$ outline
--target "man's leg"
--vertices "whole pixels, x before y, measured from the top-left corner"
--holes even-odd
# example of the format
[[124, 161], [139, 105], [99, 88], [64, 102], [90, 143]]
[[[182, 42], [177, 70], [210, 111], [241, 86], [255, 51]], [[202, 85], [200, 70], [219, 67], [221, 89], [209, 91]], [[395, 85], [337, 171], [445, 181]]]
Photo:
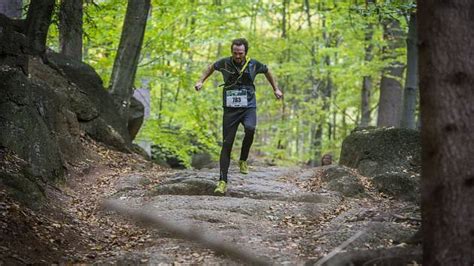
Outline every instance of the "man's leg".
[[235, 138], [239, 123], [240, 119], [240, 112], [236, 109], [229, 108], [231, 109], [224, 109], [223, 122], [223, 142], [220, 157], [220, 180], [227, 182], [227, 176], [230, 163], [230, 157], [233, 144]]
[[243, 118], [243, 123], [245, 130], [245, 135], [243, 141], [241, 150], [240, 161], [246, 161], [248, 158], [250, 148], [253, 142], [256, 127], [257, 121], [256, 112], [256, 108], [249, 108], [245, 111], [245, 115]]

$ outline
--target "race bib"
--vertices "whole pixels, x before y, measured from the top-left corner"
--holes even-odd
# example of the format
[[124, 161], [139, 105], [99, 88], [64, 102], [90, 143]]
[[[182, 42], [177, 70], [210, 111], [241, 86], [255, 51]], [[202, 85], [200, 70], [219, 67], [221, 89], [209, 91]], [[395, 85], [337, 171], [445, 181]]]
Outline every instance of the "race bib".
[[226, 107], [247, 107], [248, 103], [247, 96], [247, 91], [245, 90], [227, 90], [226, 93]]

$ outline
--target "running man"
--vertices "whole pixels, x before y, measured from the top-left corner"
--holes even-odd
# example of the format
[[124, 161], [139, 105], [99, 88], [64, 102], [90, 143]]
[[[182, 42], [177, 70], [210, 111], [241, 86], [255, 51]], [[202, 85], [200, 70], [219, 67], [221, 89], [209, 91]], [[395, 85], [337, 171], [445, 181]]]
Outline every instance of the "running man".
[[247, 40], [243, 38], [232, 40], [231, 48], [232, 56], [221, 59], [210, 65], [203, 73], [200, 79], [196, 82], [195, 87], [196, 91], [201, 90], [203, 84], [216, 70], [222, 73], [224, 81], [223, 88], [223, 143], [220, 158], [220, 177], [214, 192], [220, 194], [224, 194], [227, 190], [228, 173], [231, 151], [238, 127], [241, 122], [244, 126], [245, 134], [242, 145], [239, 163], [240, 172], [244, 174], [249, 174], [247, 161], [250, 148], [253, 142], [255, 130], [257, 122], [256, 113], [256, 99], [254, 81], [257, 74], [263, 73], [273, 89], [275, 97], [280, 100], [284, 95], [278, 87], [272, 75], [267, 66], [254, 59], [247, 58], [247, 53], [249, 48]]

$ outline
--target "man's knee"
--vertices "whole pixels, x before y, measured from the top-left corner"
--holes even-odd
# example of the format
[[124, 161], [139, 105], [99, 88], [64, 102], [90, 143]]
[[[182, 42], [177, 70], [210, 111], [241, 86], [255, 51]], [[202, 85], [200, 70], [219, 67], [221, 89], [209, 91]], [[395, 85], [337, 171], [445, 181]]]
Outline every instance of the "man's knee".
[[256, 128], [255, 126], [250, 126], [248, 125], [244, 127], [245, 129], [245, 134], [252, 134], [252, 136], [255, 132]]
[[233, 144], [235, 137], [234, 135], [234, 137], [230, 136], [225, 137], [223, 140], [223, 144], [222, 142], [223, 147], [231, 147]]

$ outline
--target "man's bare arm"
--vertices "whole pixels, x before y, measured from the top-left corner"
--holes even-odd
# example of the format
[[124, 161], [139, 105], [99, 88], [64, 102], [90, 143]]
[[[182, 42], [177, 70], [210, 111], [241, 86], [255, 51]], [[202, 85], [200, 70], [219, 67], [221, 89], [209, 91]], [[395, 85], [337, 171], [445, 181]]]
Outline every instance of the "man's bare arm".
[[277, 86], [272, 74], [271, 73], [269, 69], [265, 74], [264, 74], [266, 78], [272, 87], [274, 92], [274, 94], [277, 99], [281, 99], [283, 97], [283, 93]]
[[198, 91], [202, 88], [203, 84], [207, 79], [214, 71], [214, 67], [213, 64], [210, 64], [206, 70], [202, 73], [201, 77], [196, 83], [194, 87], [195, 87], [196, 91]]

